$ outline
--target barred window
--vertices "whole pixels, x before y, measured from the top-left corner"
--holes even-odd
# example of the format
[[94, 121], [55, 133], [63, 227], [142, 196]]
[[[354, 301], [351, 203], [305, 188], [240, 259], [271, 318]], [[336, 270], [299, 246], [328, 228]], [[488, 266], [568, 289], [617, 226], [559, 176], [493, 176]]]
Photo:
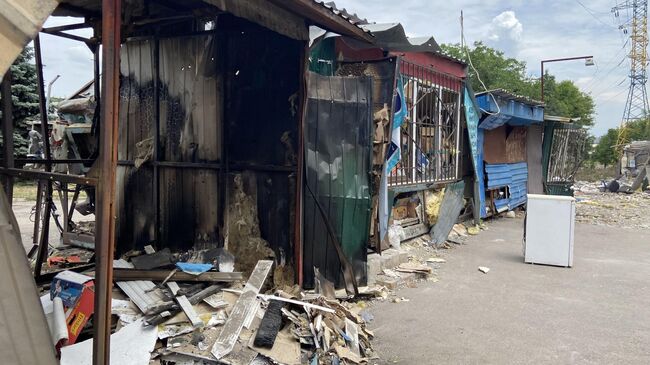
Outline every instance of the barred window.
[[407, 108], [407, 117], [401, 127], [401, 159], [397, 166], [390, 172], [388, 182], [390, 186], [410, 185], [449, 182], [459, 180], [459, 151], [460, 99], [462, 83], [461, 79], [438, 71], [402, 60], [400, 68]]

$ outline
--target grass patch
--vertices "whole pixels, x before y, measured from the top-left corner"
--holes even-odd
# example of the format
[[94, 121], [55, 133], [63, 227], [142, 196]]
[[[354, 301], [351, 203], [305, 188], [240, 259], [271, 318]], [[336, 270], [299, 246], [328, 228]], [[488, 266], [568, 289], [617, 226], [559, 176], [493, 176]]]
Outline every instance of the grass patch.
[[598, 182], [602, 180], [608, 180], [613, 178], [616, 174], [616, 166], [610, 166], [606, 168], [600, 167], [590, 167], [584, 166], [576, 173], [575, 180], [579, 181]]
[[[36, 201], [37, 193], [38, 188], [36, 182], [20, 180], [14, 182], [13, 196], [14, 198], [23, 199], [29, 201]], [[53, 193], [53, 197], [57, 205], [59, 204], [59, 195], [55, 188]], [[81, 191], [79, 195], [79, 202], [86, 200], [86, 195], [85, 191]], [[74, 193], [69, 191], [68, 196], [69, 202], [74, 197]], [[74, 185], [68, 185], [70, 190]]]

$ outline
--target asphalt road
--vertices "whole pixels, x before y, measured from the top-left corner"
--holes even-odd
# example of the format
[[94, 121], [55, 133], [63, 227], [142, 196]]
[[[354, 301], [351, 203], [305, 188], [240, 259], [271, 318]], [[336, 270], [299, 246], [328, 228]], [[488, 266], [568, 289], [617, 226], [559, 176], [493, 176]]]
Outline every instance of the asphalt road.
[[[417, 288], [402, 289], [397, 294], [411, 300], [402, 303], [382, 302], [374, 304], [371, 310], [375, 318], [369, 327], [375, 331], [375, 348], [381, 359], [370, 363], [385, 364], [650, 364], [650, 230], [625, 230], [614, 227], [577, 224], [573, 268], [561, 268], [523, 263], [522, 246], [523, 220], [503, 218], [489, 223], [489, 230], [470, 238], [466, 244], [444, 252], [447, 261], [438, 271], [439, 283], [421, 283]], [[478, 266], [487, 266], [492, 270], [487, 274], [479, 273]]]

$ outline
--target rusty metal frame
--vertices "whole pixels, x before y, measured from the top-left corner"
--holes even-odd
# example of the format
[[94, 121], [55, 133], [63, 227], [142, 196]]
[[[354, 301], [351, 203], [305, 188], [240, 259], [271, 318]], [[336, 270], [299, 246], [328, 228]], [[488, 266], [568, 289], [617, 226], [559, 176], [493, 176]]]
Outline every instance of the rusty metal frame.
[[[34, 269], [34, 277], [38, 280], [41, 274], [42, 265], [47, 256], [49, 243], [49, 229], [51, 213], [52, 198], [53, 188], [51, 179], [47, 179], [42, 183], [40, 183], [43, 190], [43, 196], [38, 198], [44, 199], [45, 205], [45, 209], [41, 212], [42, 218], [42, 226], [40, 232], [39, 246]], [[41, 47], [40, 44], [40, 36], [37, 35], [34, 42], [36, 69], [38, 84], [39, 102], [41, 125], [41, 134], [43, 137], [43, 146], [46, 160], [51, 160], [51, 154], [49, 142], [49, 131], [48, 114], [46, 108]], [[49, 161], [44, 164], [46, 174], [52, 174], [52, 165]]]
[[97, 208], [96, 223], [97, 229], [95, 237], [96, 257], [95, 305], [93, 333], [93, 364], [110, 364], [111, 304], [113, 259], [115, 244], [115, 207], [114, 202], [116, 187], [117, 151], [119, 134], [118, 130], [119, 110], [119, 90], [121, 31], [121, 0], [102, 0], [102, 81], [101, 85], [102, 89], [101, 112], [99, 126], [99, 156], [100, 178], [97, 187]]

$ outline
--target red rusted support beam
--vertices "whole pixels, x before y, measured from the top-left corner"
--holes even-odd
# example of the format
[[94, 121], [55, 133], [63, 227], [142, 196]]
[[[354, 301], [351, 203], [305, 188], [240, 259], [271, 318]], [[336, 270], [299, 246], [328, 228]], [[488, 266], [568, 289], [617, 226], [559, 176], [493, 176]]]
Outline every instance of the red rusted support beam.
[[113, 259], [115, 246], [115, 208], [114, 204], [116, 184], [118, 133], [119, 87], [121, 11], [121, 0], [102, 0], [102, 7], [102, 76], [101, 109], [99, 125], [99, 158], [100, 176], [97, 187], [97, 214], [96, 219], [97, 229], [95, 238], [96, 270], [93, 357], [93, 365], [110, 364], [111, 299]]
[[[11, 69], [9, 69], [4, 75], [0, 91], [2, 96], [2, 124], [3, 146], [3, 167], [8, 168], [14, 168], [14, 162], [13, 129], [13, 115], [11, 89], [12, 78]], [[10, 205], [12, 204], [13, 190], [13, 177], [9, 176], [5, 176], [3, 179], [4, 188]]]

